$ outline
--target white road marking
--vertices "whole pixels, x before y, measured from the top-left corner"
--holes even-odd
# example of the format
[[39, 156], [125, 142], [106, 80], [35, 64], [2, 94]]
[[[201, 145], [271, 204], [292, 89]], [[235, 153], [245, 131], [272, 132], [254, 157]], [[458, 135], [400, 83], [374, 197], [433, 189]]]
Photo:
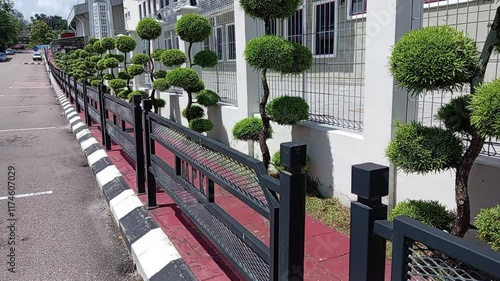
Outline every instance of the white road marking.
[[40, 128], [32, 128], [18, 129], [14, 129], [0, 130], [0, 133], [7, 132], [25, 131], [38, 130], [45, 130], [56, 129], [56, 127], [44, 127]]
[[[18, 198], [29, 197], [43, 195], [47, 195], [52, 194], [52, 191], [47, 191], [43, 192], [39, 192], [24, 194], [16, 195], [12, 196], [17, 199]], [[0, 200], [4, 200], [10, 198], [9, 196], [4, 196], [6, 197], [0, 197]]]
[[53, 106], [48, 104], [46, 105], [41, 105], [25, 106], [0, 106], [0, 109], [8, 109], [25, 108], [36, 108], [48, 106]]

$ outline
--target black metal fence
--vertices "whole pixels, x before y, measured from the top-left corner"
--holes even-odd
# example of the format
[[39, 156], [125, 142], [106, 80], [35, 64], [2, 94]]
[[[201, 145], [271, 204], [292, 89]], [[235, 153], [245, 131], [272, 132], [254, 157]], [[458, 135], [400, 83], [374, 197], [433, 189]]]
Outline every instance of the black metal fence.
[[388, 186], [389, 168], [371, 163], [352, 166], [352, 192], [358, 196], [357, 202], [352, 202], [351, 209], [350, 264], [349, 273], [350, 280], [377, 281], [389, 280], [385, 277], [386, 261], [386, 247], [387, 241], [392, 241], [391, 281], [411, 280], [418, 281], [437, 280], [476, 280], [487, 281], [500, 280], [500, 253], [495, 252], [488, 248], [457, 237], [404, 216], [398, 217], [393, 222], [387, 221], [387, 206], [382, 203], [381, 198], [388, 195]]
[[[135, 164], [138, 193], [147, 193], [149, 209], [157, 207], [157, 187], [167, 193], [177, 204], [198, 229], [211, 241], [232, 265], [239, 275], [248, 280], [304, 280], [305, 203], [306, 175], [302, 172], [306, 162], [306, 146], [289, 143], [281, 143], [281, 160], [288, 170], [280, 173], [280, 181], [269, 176], [262, 162], [152, 112], [152, 100], [143, 100], [141, 105], [141, 96], [134, 96], [130, 103], [107, 94], [104, 85], [96, 89], [83, 84], [70, 77], [49, 63], [50, 68], [57, 82], [64, 90], [71, 103], [75, 104], [78, 113], [83, 111], [87, 125], [98, 125], [101, 131], [103, 145], [110, 151], [112, 143], [119, 145], [125, 153]], [[217, 202], [218, 193], [228, 193], [268, 221], [269, 240], [265, 243], [236, 219]], [[175, 158], [172, 165], [166, 162], [164, 152]]]

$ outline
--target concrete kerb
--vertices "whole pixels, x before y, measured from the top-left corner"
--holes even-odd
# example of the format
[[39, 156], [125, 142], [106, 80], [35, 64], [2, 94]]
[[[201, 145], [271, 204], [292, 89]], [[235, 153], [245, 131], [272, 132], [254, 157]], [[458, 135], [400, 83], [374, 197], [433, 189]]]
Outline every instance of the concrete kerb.
[[139, 273], [144, 280], [153, 281], [167, 280], [171, 281], [180, 280], [197, 280], [170, 240], [150, 215], [145, 206], [126, 182], [119, 171], [109, 158], [106, 152], [96, 140], [68, 101], [52, 75], [49, 76], [70, 127], [79, 143], [91, 169], [94, 173], [112, 214], [119, 227]]

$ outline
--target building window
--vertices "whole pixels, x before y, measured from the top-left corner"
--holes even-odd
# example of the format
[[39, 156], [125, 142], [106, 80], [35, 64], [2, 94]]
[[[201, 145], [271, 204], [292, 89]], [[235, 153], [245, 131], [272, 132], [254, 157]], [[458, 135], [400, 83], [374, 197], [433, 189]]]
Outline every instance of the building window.
[[313, 39], [314, 53], [316, 55], [335, 55], [336, 19], [336, 15], [335, 0], [334, 1], [317, 4], [316, 5], [314, 10], [315, 16], [314, 35]]
[[233, 24], [229, 24], [228, 23], [226, 32], [227, 32], [226, 36], [228, 37], [226, 39], [227, 43], [227, 59], [230, 60], [235, 60], [236, 58], [236, 52], [235, 33], [235, 27], [234, 22]]
[[159, 0], [160, 2], [160, 9], [164, 7], [165, 7], [164, 0]]
[[367, 0], [351, 0], [351, 15], [357, 15], [366, 13], [367, 10], [366, 6]]
[[203, 41], [203, 50], [210, 50], [210, 37], [206, 39]]
[[147, 6], [148, 9], [148, 15], [151, 14], [151, 0], [149, 0], [147, 1], [148, 7]]
[[274, 20], [270, 20], [270, 34], [272, 34], [278, 36], [279, 36], [279, 21], [276, 19], [272, 19]]
[[144, 2], [142, 3], [143, 7], [142, 6], [143, 9], [143, 18], [147, 17], [146, 6], [146, 2]]
[[139, 14], [141, 20], [143, 17], [142, 8], [141, 10], [141, 5], [139, 5], [139, 10], [140, 16]]
[[287, 19], [287, 33], [286, 38], [290, 41], [295, 43], [302, 44], [302, 40], [303, 18], [303, 11], [304, 10], [300, 9], [296, 11], [294, 15]]
[[222, 26], [218, 26], [220, 27], [216, 27], [216, 52], [218, 56], [219, 60], [223, 60], [223, 30]]
[[106, 10], [106, 6], [104, 5], [100, 5], [100, 7], [99, 7], [101, 12], [105, 12]]
[[157, 8], [157, 0], [153, 0], [153, 9], [156, 14]]

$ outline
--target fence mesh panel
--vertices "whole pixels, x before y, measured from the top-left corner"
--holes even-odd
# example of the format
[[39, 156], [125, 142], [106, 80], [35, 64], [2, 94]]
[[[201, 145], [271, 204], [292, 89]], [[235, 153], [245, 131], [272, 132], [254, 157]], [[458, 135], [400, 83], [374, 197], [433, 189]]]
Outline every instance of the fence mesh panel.
[[[499, 4], [497, 1], [491, 0], [463, 1], [465, 0], [412, 0], [421, 3], [417, 5], [418, 9], [413, 15], [420, 15], [420, 18], [412, 18], [413, 29], [432, 26], [450, 26], [464, 32], [469, 36], [474, 39], [477, 44], [478, 50], [481, 51], [483, 47], [492, 22]], [[448, 92], [444, 91], [427, 92], [417, 96], [412, 96], [408, 97], [408, 107], [407, 120], [415, 120], [421, 122], [427, 126], [443, 126], [441, 121], [435, 117], [439, 109], [453, 98], [462, 95], [470, 93], [470, 86], [466, 85], [461, 91]], [[500, 63], [498, 53], [494, 53], [491, 57], [487, 67], [485, 78], [485, 83], [494, 80], [499, 77]], [[496, 157], [500, 157], [497, 151], [500, 145], [495, 139], [489, 139], [483, 148], [482, 154]]]
[[429, 248], [425, 245], [416, 241], [409, 250], [408, 274], [411, 281], [478, 281], [499, 281], [500, 279], [490, 276], [460, 261], [451, 258], [441, 253]]

